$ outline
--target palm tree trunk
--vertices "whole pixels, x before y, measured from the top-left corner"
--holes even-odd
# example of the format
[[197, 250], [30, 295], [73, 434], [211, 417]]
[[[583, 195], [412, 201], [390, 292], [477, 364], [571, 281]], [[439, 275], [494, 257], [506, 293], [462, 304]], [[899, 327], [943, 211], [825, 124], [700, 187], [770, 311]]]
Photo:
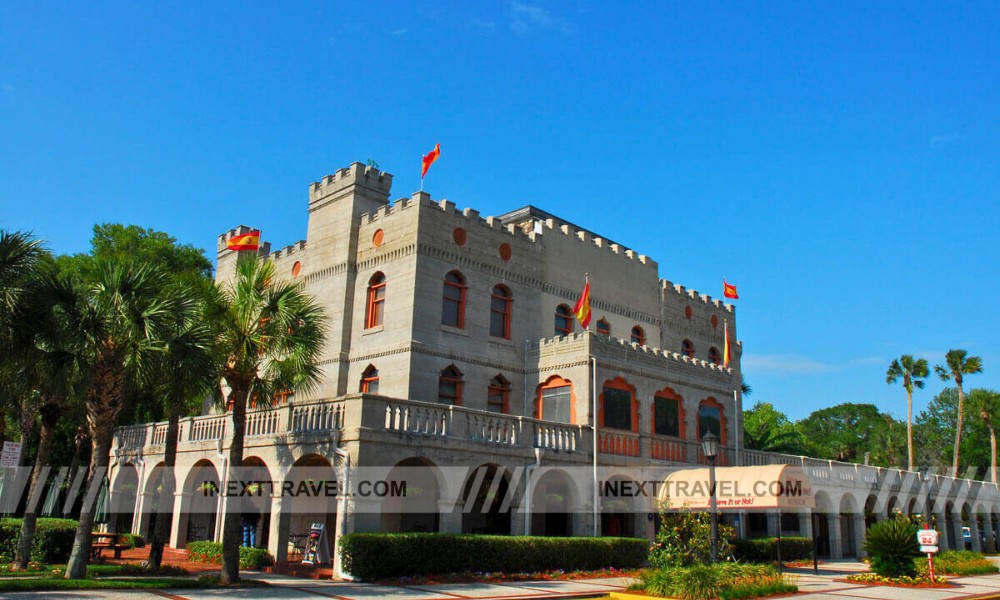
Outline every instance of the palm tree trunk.
[[997, 444], [996, 431], [991, 421], [988, 425], [990, 435], [991, 451], [991, 479], [992, 483], [996, 484], [998, 483], [997, 462]]
[[39, 489], [45, 482], [40, 480], [42, 471], [48, 464], [55, 432], [61, 410], [58, 401], [50, 401], [42, 410], [43, 415], [36, 458], [31, 477], [28, 495], [29, 501], [26, 507], [16, 551], [15, 561], [18, 569], [23, 570], [27, 569], [30, 558], [37, 521], [37, 504], [31, 501]]
[[161, 475], [161, 485], [155, 523], [148, 560], [149, 568], [154, 571], [160, 568], [167, 539], [171, 527], [175, 489], [175, 471], [179, 431], [179, 414], [172, 406], [169, 414], [164, 453], [164, 465]]
[[959, 398], [957, 417], [955, 441], [953, 453], [953, 466], [951, 475], [954, 479], [958, 477], [960, 454], [960, 448], [963, 424], [964, 406], [964, 392], [960, 383], [957, 386]]
[[[221, 583], [235, 583], [239, 581], [239, 552], [241, 541], [241, 514], [233, 508], [227, 499], [223, 524], [221, 574]], [[237, 469], [242, 466], [246, 417], [247, 399], [249, 386], [232, 387], [230, 398], [233, 402], [232, 415], [233, 435], [229, 458], [229, 470]], [[226, 482], [222, 482], [222, 490], [226, 490]]]
[[908, 471], [913, 472], [914, 468], [913, 434], [912, 423], [913, 419], [912, 410], [912, 391], [907, 390], [908, 400], [907, 425], [908, 457]]
[[[121, 406], [124, 384], [124, 372], [120, 365], [108, 364], [112, 361], [99, 358], [87, 394], [85, 403], [89, 428], [92, 441], [92, 449], [85, 493], [90, 494], [97, 487], [98, 493], [108, 469], [114, 429]], [[65, 579], [81, 579], [85, 577], [91, 549], [92, 531], [95, 516], [96, 500], [81, 511], [71, 554], [65, 573]]]

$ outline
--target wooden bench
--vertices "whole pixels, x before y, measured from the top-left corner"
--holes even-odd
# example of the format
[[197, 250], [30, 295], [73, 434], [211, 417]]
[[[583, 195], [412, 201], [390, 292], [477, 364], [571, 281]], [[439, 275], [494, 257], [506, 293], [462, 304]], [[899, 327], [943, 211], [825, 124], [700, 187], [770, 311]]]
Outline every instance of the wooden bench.
[[91, 559], [100, 559], [102, 555], [102, 550], [108, 549], [113, 551], [115, 559], [120, 559], [122, 551], [129, 548], [128, 544], [124, 543], [122, 537], [116, 533], [102, 533], [92, 532], [91, 555]]

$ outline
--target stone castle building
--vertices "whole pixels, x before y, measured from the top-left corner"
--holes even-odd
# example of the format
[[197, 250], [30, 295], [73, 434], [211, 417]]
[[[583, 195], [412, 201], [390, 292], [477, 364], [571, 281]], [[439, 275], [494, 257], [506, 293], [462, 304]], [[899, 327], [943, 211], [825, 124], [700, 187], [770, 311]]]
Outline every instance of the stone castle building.
[[[423, 500], [437, 510], [411, 511], [396, 500], [298, 498], [264, 495], [254, 499], [255, 545], [267, 547], [278, 560], [293, 558], [311, 522], [324, 521], [329, 531], [429, 531], [592, 535], [596, 533], [652, 537], [654, 503], [622, 505], [620, 500], [598, 500], [599, 520], [591, 519], [595, 494], [559, 469], [599, 466], [606, 472], [643, 466], [705, 463], [698, 440], [709, 430], [721, 438], [721, 465], [797, 462], [801, 458], [740, 451], [740, 343], [732, 341], [732, 364], [722, 366], [726, 327], [733, 341], [738, 331], [734, 306], [660, 278], [655, 260], [531, 205], [489, 218], [420, 192], [390, 203], [392, 175], [357, 162], [309, 186], [307, 239], [274, 251], [265, 242], [257, 252], [227, 250], [227, 239], [252, 230], [242, 225], [218, 237], [217, 281], [228, 282], [241, 258], [273, 261], [279, 276], [301, 282], [330, 319], [319, 386], [307, 392], [288, 390], [272, 408], [249, 411], [244, 464], [268, 481], [283, 482], [293, 467], [310, 467], [340, 478], [340, 466], [397, 468], [423, 467], [434, 473], [452, 467], [472, 467], [468, 478], [454, 482], [435, 474], [421, 488]], [[120, 517], [117, 527], [147, 534], [161, 502], [173, 505], [171, 546], [182, 547], [190, 539], [218, 539], [228, 499], [197, 493], [205, 481], [229, 481], [225, 456], [231, 434], [227, 415], [211, 412], [181, 421], [176, 498], [159, 498], [156, 484], [166, 426], [158, 423], [118, 429], [110, 478]], [[857, 550], [865, 528], [848, 509], [867, 506], [869, 475], [857, 472], [858, 491], [830, 498], [818, 526], [826, 535], [826, 552], [836, 556]], [[592, 286], [590, 328], [584, 332], [571, 312], [588, 275]], [[549, 468], [529, 493], [520, 481], [526, 469]], [[812, 520], [802, 519], [803, 533], [813, 527]], [[887, 512], [886, 500], [871, 509]]]

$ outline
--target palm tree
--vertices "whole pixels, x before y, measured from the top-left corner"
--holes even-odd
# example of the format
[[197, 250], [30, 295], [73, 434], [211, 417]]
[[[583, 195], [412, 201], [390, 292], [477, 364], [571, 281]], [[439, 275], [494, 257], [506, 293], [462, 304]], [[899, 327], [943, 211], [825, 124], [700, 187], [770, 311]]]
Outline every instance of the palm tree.
[[934, 370], [940, 378], [945, 381], [953, 379], [958, 390], [959, 398], [953, 458], [952, 476], [957, 478], [959, 466], [961, 435], [962, 435], [964, 403], [965, 398], [963, 386], [964, 375], [982, 373], [982, 358], [977, 356], [969, 356], [965, 349], [950, 349], [946, 354], [946, 365], [935, 365]]
[[916, 359], [911, 355], [904, 354], [898, 359], [894, 359], [886, 373], [886, 383], [892, 385], [902, 378], [902, 384], [907, 393], [907, 426], [908, 470], [912, 472], [914, 468], [913, 425], [913, 413], [912, 394], [914, 388], [923, 389], [925, 384], [924, 380], [929, 374], [928, 362], [924, 359]]
[[151, 541], [148, 565], [152, 571], [160, 567], [171, 522], [172, 504], [176, 484], [174, 471], [178, 444], [179, 418], [194, 409], [194, 404], [210, 392], [213, 384], [217, 384], [217, 371], [213, 359], [212, 332], [206, 319], [203, 299], [191, 291], [197, 286], [188, 284], [170, 291], [178, 295], [177, 308], [165, 336], [163, 351], [154, 360], [154, 376], [156, 393], [162, 398], [167, 414], [167, 429], [159, 497], [166, 499], [167, 507], [160, 506]]
[[990, 478], [994, 484], [998, 483], [997, 452], [996, 424], [993, 417], [1000, 412], [1000, 394], [991, 390], [975, 389], [970, 391], [969, 399], [973, 409], [978, 411], [986, 425], [990, 435], [991, 459]]
[[[299, 286], [278, 280], [273, 263], [252, 258], [239, 260], [233, 281], [220, 290], [215, 303], [217, 313], [212, 316], [218, 327], [221, 374], [229, 388], [228, 404], [232, 407], [233, 435], [229, 458], [230, 469], [242, 467], [247, 404], [252, 394], [258, 404], [267, 404], [277, 390], [306, 390], [318, 381], [319, 371], [317, 364], [322, 345], [326, 321], [319, 307]], [[227, 510], [224, 518], [221, 580], [226, 583], [238, 582], [241, 516], [238, 511]]]
[[[26, 329], [31, 333], [32, 343], [22, 346], [24, 365], [22, 376], [39, 393], [41, 424], [34, 467], [30, 479], [29, 498], [34, 498], [44, 483], [40, 475], [48, 465], [56, 430], [68, 401], [76, 397], [84, 370], [79, 349], [71, 345], [74, 339], [67, 326], [79, 320], [75, 312], [80, 303], [80, 289], [70, 281], [48, 273], [41, 277], [32, 296], [32, 308], [26, 316]], [[25, 511], [15, 557], [17, 568], [27, 569], [37, 521], [36, 503], [29, 502]]]
[[[88, 384], [83, 396], [92, 449], [87, 479], [88, 496], [100, 485], [107, 471], [114, 427], [124, 402], [126, 386], [130, 381], [140, 381], [145, 377], [153, 355], [160, 345], [176, 308], [171, 298], [162, 294], [164, 275], [151, 266], [116, 257], [95, 259], [95, 281], [86, 287], [75, 314], [79, 317], [72, 325], [73, 335], [88, 373]], [[79, 521], [70, 559], [67, 565], [65, 578], [78, 579], [85, 577], [91, 542], [91, 531], [95, 517], [93, 503], [85, 502]]]

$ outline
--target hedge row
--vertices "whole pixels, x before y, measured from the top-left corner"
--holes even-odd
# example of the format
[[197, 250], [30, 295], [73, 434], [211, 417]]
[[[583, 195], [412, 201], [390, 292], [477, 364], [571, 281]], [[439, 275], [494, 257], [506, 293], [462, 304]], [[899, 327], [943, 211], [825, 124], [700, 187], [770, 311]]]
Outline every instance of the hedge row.
[[[49, 518], [38, 518], [36, 522], [36, 529], [31, 552], [30, 560], [48, 564], [67, 562], [71, 553], [76, 530], [78, 524], [76, 520]], [[14, 561], [17, 545], [22, 525], [22, 519], [16, 518], [2, 518], [0, 522], [0, 561]]]
[[[737, 559], [749, 562], [760, 563], [769, 563], [777, 560], [777, 538], [773, 537], [738, 539], [733, 541], [733, 550]], [[782, 561], [793, 561], [811, 558], [813, 545], [813, 539], [806, 537], [781, 537], [781, 555]]]
[[522, 536], [469, 535], [431, 533], [357, 533], [344, 536], [339, 542], [344, 570], [366, 581], [390, 577], [472, 572], [531, 572], [555, 570], [575, 571], [608, 568], [636, 568], [645, 564], [649, 547], [649, 540], [628, 538], [569, 538]]
[[[213, 563], [217, 564], [221, 562], [222, 544], [218, 542], [202, 541], [193, 541], [187, 543], [185, 548], [189, 559], [197, 561]], [[240, 546], [240, 569], [260, 569], [274, 564], [273, 558], [265, 548], [253, 548]]]

